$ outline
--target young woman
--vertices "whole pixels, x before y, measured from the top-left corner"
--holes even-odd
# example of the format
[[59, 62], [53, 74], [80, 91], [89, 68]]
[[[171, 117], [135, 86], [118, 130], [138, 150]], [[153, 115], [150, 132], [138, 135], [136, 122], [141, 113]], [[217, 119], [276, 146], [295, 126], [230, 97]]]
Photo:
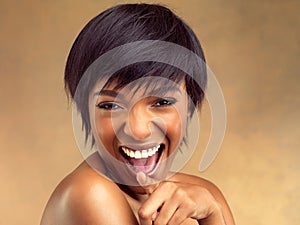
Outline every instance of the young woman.
[[[200, 108], [206, 84], [206, 71], [204, 63], [199, 63], [199, 70], [192, 70], [190, 75], [185, 68], [194, 66], [192, 60], [180, 59], [179, 51], [170, 51], [173, 45], [179, 46], [192, 52], [200, 61], [206, 62], [199, 42], [194, 33], [183, 21], [166, 7], [153, 4], [123, 4], [108, 9], [91, 20], [80, 33], [73, 45], [66, 64], [65, 77], [66, 88], [73, 99], [82, 119], [82, 124], [86, 140], [90, 138], [92, 145], [98, 149], [59, 184], [49, 200], [42, 218], [41, 225], [110, 224], [131, 225], [135, 224], [150, 225], [180, 224], [233, 225], [234, 221], [228, 205], [219, 189], [208, 181], [198, 177], [180, 173], [170, 173], [170, 169], [177, 152], [185, 144], [189, 120], [194, 114], [195, 109]], [[157, 55], [157, 60], [150, 60], [154, 50]]]

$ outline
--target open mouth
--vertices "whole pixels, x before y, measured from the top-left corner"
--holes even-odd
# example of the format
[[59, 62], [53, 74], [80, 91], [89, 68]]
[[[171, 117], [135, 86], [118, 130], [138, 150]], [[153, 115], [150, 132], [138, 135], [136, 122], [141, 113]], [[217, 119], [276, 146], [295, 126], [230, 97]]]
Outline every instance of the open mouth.
[[164, 148], [165, 150], [165, 146], [166, 145], [162, 144], [157, 145], [157, 146], [146, 149], [139, 150], [130, 148], [125, 146], [121, 146], [119, 149], [128, 166], [135, 172], [143, 172], [147, 174], [153, 172], [156, 168], [159, 162], [162, 155]]

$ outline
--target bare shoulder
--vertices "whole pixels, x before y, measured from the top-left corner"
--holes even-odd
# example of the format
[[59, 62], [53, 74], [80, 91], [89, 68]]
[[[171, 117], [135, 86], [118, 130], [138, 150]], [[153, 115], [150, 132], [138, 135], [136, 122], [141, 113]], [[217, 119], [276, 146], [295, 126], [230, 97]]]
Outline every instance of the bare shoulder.
[[182, 182], [191, 184], [198, 185], [206, 189], [216, 200], [220, 205], [222, 209], [225, 220], [231, 223], [228, 224], [234, 224], [233, 216], [229, 206], [224, 196], [219, 188], [214, 184], [210, 181], [200, 177], [192, 175], [190, 175], [182, 173], [178, 173], [173, 176], [173, 177], [169, 179], [176, 182]]
[[138, 224], [127, 201], [122, 192], [116, 184], [99, 174], [84, 162], [64, 179], [57, 187], [50, 198], [48, 202], [42, 217], [41, 225], [50, 225], [63, 224], [67, 225], [86, 224], [93, 224], [97, 225], [106, 224]]
[[201, 186], [209, 191], [214, 195], [217, 195], [222, 194], [218, 187], [213, 183], [212, 182], [201, 177], [196, 176], [183, 173], [177, 173], [169, 180], [180, 182], [188, 183], [197, 185]]

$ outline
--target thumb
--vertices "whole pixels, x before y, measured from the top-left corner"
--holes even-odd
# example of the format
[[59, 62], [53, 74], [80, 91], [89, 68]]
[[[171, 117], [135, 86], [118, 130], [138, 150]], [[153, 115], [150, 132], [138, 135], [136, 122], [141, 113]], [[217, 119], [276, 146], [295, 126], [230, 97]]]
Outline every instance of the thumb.
[[144, 173], [142, 172], [138, 172], [136, 176], [136, 179], [141, 187], [145, 190], [148, 195], [152, 194], [157, 187], [158, 187], [159, 183], [158, 181], [148, 176]]

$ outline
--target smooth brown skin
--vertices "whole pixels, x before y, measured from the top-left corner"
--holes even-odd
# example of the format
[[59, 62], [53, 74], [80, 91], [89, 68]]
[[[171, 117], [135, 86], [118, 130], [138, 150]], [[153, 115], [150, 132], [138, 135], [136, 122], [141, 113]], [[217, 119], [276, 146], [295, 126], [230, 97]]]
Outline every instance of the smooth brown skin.
[[[158, 171], [169, 171], [169, 168], [160, 167], [150, 178], [143, 173], [131, 174], [126, 167], [120, 171], [95, 153], [86, 160], [90, 162], [84, 162], [60, 183], [49, 200], [42, 219], [41, 225], [79, 225], [83, 224], [104, 225], [132, 225], [136, 224], [147, 225], [177, 225], [181, 224], [224, 225], [234, 225], [233, 218], [229, 208], [223, 196], [216, 186], [201, 178], [184, 174], [178, 173], [164, 181], [156, 182], [153, 178]], [[119, 150], [121, 146], [130, 143], [140, 143], [138, 149], [143, 149], [141, 144], [150, 143], [156, 144], [159, 140], [165, 146], [161, 158], [168, 159], [182, 140], [182, 135], [185, 129], [187, 119], [189, 115], [187, 97], [185, 93], [185, 84], [183, 81], [177, 89], [165, 94], [163, 99], [177, 98], [173, 104], [165, 104], [159, 96], [146, 96], [141, 88], [134, 96], [129, 96], [130, 91], [118, 90], [115, 95], [107, 94], [115, 91], [112, 86], [106, 87], [106, 92], [95, 98], [90, 105], [91, 118], [95, 118], [95, 124], [91, 120], [93, 136], [101, 140], [106, 150], [116, 159], [122, 161], [124, 160]], [[112, 171], [120, 177], [137, 181], [140, 186], [119, 186], [105, 176], [107, 170]], [[123, 92], [122, 99], [113, 96], [118, 95]], [[103, 103], [107, 108], [96, 106]], [[112, 103], [115, 107], [111, 108]], [[97, 168], [98, 172], [93, 169]]]
[[[203, 215], [207, 219], [198, 221], [190, 218], [181, 223], [179, 218], [168, 223], [156, 221], [154, 224], [199, 224], [220, 225], [224, 224], [229, 225], [234, 225], [233, 218], [228, 205], [219, 189], [213, 184], [208, 181], [201, 178], [181, 173], [177, 173], [167, 181], [157, 184], [143, 187], [145, 194], [133, 194], [129, 191], [120, 187], [115, 183], [97, 172], [93, 169], [85, 162], [84, 162], [64, 179], [55, 190], [50, 199], [47, 205], [42, 218], [41, 225], [115, 225], [120, 224], [124, 225], [145, 224], [152, 224], [151, 219], [151, 206], [155, 205], [153, 199], [160, 200], [168, 196], [171, 203], [179, 201], [182, 206], [186, 206], [193, 211], [194, 202], [190, 200], [200, 199], [199, 204], [205, 208], [209, 205], [214, 206], [210, 209], [204, 209], [203, 212], [207, 215]], [[186, 214], [181, 211], [180, 215]]]

